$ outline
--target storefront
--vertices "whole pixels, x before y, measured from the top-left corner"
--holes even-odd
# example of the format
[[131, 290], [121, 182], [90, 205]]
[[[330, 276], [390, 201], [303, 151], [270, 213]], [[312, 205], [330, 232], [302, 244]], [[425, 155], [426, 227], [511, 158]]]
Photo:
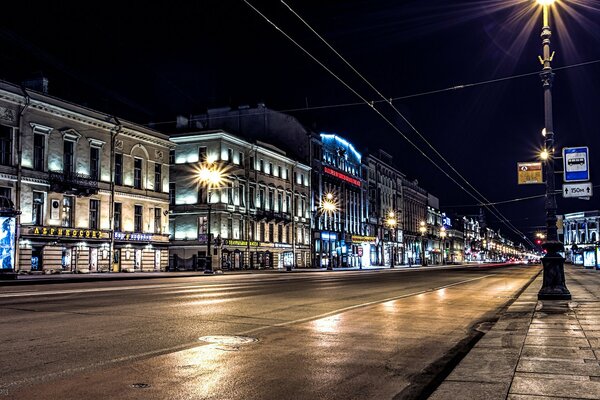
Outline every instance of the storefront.
[[168, 255], [169, 235], [126, 232], [115, 232], [113, 261], [111, 271], [114, 272], [143, 272], [162, 271], [166, 270], [168, 263]]
[[377, 265], [377, 249], [376, 247], [377, 237], [354, 235], [351, 238], [352, 241], [351, 246], [350, 262], [353, 267], [359, 267], [359, 268]]
[[19, 270], [26, 271], [63, 272], [77, 272], [81, 273], [107, 271], [109, 266], [110, 231], [66, 228], [53, 226], [21, 226]]

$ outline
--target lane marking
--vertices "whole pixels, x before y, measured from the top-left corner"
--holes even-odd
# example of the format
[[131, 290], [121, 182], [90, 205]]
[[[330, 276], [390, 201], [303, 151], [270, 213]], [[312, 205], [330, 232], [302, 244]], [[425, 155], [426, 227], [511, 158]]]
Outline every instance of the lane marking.
[[[13, 381], [11, 383], [0, 385], [0, 388], [8, 388], [38, 381], [41, 382], [71, 374], [81, 372], [100, 367], [131, 361], [139, 361], [143, 359], [167, 354], [199, 347], [210, 346], [210, 343], [202, 344], [195, 341], [188, 343], [179, 345], [136, 354], [99, 362], [75, 368], [68, 369], [39, 376]], [[487, 275], [437, 287], [383, 299], [346, 307], [317, 315], [298, 319], [281, 323], [267, 325], [255, 328], [238, 333], [232, 334], [242, 336], [269, 329], [293, 325], [311, 321], [357, 309], [391, 301], [427, 293], [432, 293], [439, 290], [491, 277], [495, 277], [495, 275]]]

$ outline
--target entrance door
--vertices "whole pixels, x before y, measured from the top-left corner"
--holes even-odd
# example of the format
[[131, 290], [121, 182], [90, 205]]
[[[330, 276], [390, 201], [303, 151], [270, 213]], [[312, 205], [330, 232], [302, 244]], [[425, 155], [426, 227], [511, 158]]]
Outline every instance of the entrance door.
[[42, 269], [42, 256], [43, 252], [41, 247], [33, 247], [32, 249], [31, 266], [31, 270], [34, 271], [38, 271]]
[[89, 258], [90, 272], [97, 272], [98, 268], [98, 248], [90, 248], [89, 251]]
[[115, 272], [120, 272], [121, 268], [121, 250], [119, 249], [115, 249], [113, 255], [113, 267], [112, 271]]

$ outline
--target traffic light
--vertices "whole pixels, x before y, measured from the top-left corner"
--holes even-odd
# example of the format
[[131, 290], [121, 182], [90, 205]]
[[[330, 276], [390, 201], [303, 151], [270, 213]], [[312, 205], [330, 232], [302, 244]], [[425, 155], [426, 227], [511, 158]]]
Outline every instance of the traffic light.
[[536, 239], [535, 242], [537, 245], [541, 245], [542, 241], [541, 239]]

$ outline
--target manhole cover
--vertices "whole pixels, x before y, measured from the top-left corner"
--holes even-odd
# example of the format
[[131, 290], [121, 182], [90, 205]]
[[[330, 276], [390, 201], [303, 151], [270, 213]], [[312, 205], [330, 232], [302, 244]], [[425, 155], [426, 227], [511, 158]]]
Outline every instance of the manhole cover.
[[203, 336], [198, 339], [205, 342], [229, 346], [233, 346], [240, 345], [257, 342], [259, 340], [251, 337], [243, 336], [214, 335], [216, 336]]
[[133, 388], [142, 388], [140, 389], [147, 388], [148, 388], [152, 385], [145, 383], [135, 383], [130, 386]]

